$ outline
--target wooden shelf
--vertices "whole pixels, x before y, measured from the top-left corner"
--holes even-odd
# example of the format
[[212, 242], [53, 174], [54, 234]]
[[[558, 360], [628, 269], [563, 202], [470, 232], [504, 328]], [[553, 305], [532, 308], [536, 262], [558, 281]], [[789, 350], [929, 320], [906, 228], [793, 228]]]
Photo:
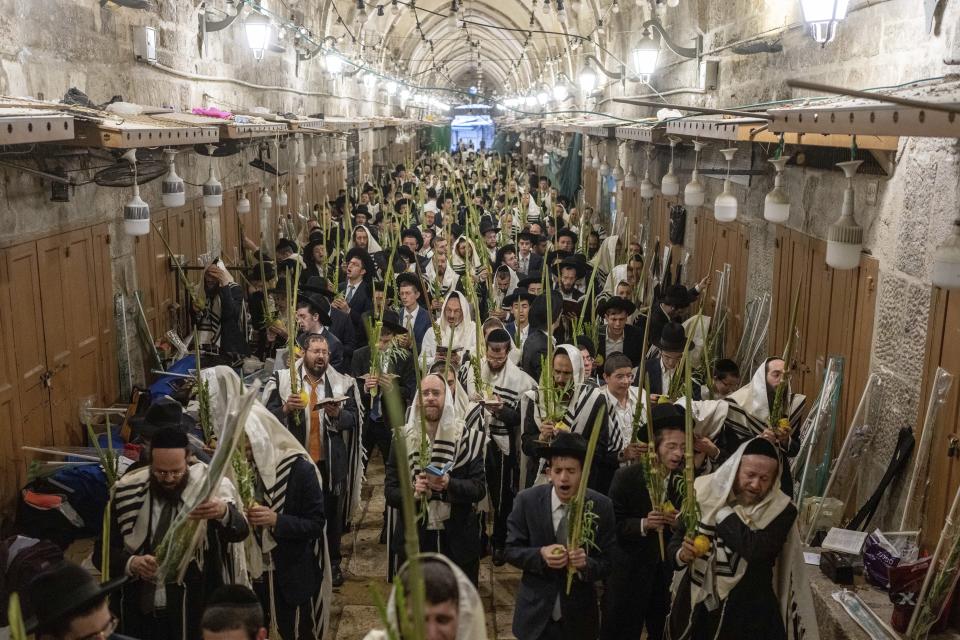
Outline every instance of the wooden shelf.
[[121, 149], [217, 143], [220, 139], [218, 128], [208, 126], [194, 126], [183, 124], [179, 125], [164, 121], [163, 116], [140, 116], [136, 118], [111, 120], [105, 119], [100, 122], [77, 120], [76, 136], [72, 144], [84, 146]]

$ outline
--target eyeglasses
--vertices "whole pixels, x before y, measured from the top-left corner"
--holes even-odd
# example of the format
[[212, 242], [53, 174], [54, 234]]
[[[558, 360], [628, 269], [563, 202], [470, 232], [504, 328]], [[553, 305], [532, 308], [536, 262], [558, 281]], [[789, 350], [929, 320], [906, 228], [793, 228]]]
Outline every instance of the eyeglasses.
[[184, 476], [187, 472], [186, 470], [176, 471], [160, 471], [152, 470], [151, 473], [157, 478], [162, 480], [167, 478], [174, 479], [178, 479]]
[[78, 640], [104, 640], [112, 635], [118, 627], [119, 622], [117, 616], [111, 616], [109, 622], [99, 631], [94, 633], [77, 639]]

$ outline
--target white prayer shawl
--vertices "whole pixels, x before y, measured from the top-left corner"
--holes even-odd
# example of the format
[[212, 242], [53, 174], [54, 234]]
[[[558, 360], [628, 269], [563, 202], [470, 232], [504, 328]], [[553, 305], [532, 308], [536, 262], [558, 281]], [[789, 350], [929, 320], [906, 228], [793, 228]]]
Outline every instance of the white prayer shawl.
[[[488, 360], [484, 357], [481, 362], [481, 377], [494, 394], [500, 398], [507, 408], [518, 410], [522, 394], [536, 388], [536, 382], [508, 358], [502, 368], [495, 372], [490, 371]], [[477, 429], [482, 431], [493, 440], [504, 455], [511, 455], [511, 433], [502, 420], [496, 417], [479, 402], [469, 402], [465, 420], [468, 429]], [[470, 363], [464, 363], [459, 372], [458, 381], [468, 399], [477, 392], [474, 370]], [[521, 421], [518, 431], [523, 429]]]
[[[591, 261], [591, 264], [596, 271], [596, 282], [595, 287], [599, 287], [603, 290], [609, 275], [610, 275], [617, 264], [616, 258], [618, 235], [611, 235], [603, 240], [597, 252]], [[614, 281], [614, 287], [617, 285]]]
[[[363, 462], [367, 453], [363, 450], [359, 429], [340, 432], [346, 447], [348, 458], [348, 473], [344, 490], [346, 497], [346, 521], [350, 521], [359, 508], [363, 476]], [[350, 396], [354, 398], [358, 413], [358, 426], [363, 424], [363, 412], [358, 389], [354, 379], [338, 372], [328, 365], [324, 374], [329, 384], [332, 396]], [[261, 401], [266, 404], [273, 390], [277, 389], [281, 398], [286, 398], [291, 394], [290, 371], [287, 367], [275, 372], [264, 386]], [[311, 424], [309, 408], [305, 407], [301, 415], [305, 428], [305, 442], [310, 442], [310, 431], [319, 426]], [[329, 446], [327, 430], [328, 419], [324, 411], [319, 411], [321, 422], [320, 428], [324, 429], [325, 445]], [[296, 367], [300, 380], [301, 391], [305, 389], [304, 380], [303, 360], [299, 359]], [[328, 519], [334, 514], [327, 514]]]
[[[701, 514], [697, 532], [711, 539], [712, 552], [694, 560], [689, 566], [691, 581], [691, 605], [695, 606], [711, 597], [718, 604], [724, 601], [746, 572], [747, 561], [735, 551], [726, 546], [716, 532], [719, 511], [727, 506], [732, 493], [742, 457], [748, 442], [743, 443], [732, 456], [713, 473], [696, 478], [694, 485]], [[749, 506], [735, 505], [732, 511], [754, 532], [765, 528], [790, 505], [790, 498], [780, 490], [779, 481], [775, 481], [769, 493], [755, 505]], [[773, 478], [779, 480], [779, 468]]]
[[689, 355], [692, 363], [696, 362], [700, 362], [703, 348], [706, 343], [712, 318], [698, 313], [693, 315], [681, 324], [685, 331], [685, 335], [690, 336], [690, 342]]
[[469, 247], [470, 260], [473, 266], [473, 270], [474, 278], [478, 277], [483, 268], [480, 257], [472, 240], [461, 234], [455, 241], [451, 249], [448, 266], [461, 276], [466, 272], [466, 266], [464, 258], [462, 258], [456, 248], [462, 243], [466, 243]]
[[[383, 250], [376, 238], [367, 225], [358, 225], [353, 232], [355, 237], [356, 229], [363, 229], [367, 233], [368, 239], [368, 244], [366, 248], [367, 253], [372, 255]], [[352, 236], [348, 249], [348, 250], [356, 247]]]
[[[556, 347], [568, 355], [573, 369], [572, 393], [562, 421], [571, 431], [587, 438], [591, 433], [594, 410], [598, 403], [606, 404], [605, 396], [593, 383], [586, 381], [583, 360], [578, 347], [567, 344], [561, 344]], [[545, 414], [542, 397], [538, 387], [523, 394], [524, 401], [521, 401], [521, 425], [526, 424], [526, 413], [532, 410], [535, 423], [539, 426]], [[613, 423], [607, 419], [608, 434], [607, 443], [607, 452], [618, 453], [624, 448], [622, 443], [620, 430], [613, 427]], [[521, 461], [521, 479], [525, 479], [527, 456], [522, 456]], [[542, 475], [545, 461], [540, 459], [538, 467], [538, 478]], [[544, 366], [552, 366], [551, 362]]]
[[[404, 427], [404, 435], [407, 448], [408, 466], [412, 482], [430, 464], [442, 468], [452, 463], [451, 471], [468, 464], [478, 456], [482, 456], [486, 443], [486, 438], [482, 432], [467, 429], [462, 418], [458, 416], [454, 400], [449, 388], [445, 385], [445, 394], [444, 405], [434, 439], [430, 443], [430, 456], [428, 464], [422, 464], [420, 452], [421, 442], [421, 426], [419, 392], [414, 396], [408, 420]], [[441, 500], [436, 493], [428, 503], [427, 530], [443, 530], [445, 521], [449, 519], [451, 512], [450, 504]]]
[[509, 271], [510, 279], [506, 291], [501, 291], [498, 285], [496, 283], [497, 279], [494, 275], [494, 300], [497, 308], [502, 308], [502, 303], [504, 298], [512, 294], [515, 290], [519, 282], [519, 278], [516, 272], [512, 268], [507, 265], [502, 266]]
[[[452, 346], [453, 350], [460, 350], [461, 361], [465, 361], [466, 354], [476, 352], [476, 340], [477, 336], [476, 325], [472, 318], [472, 311], [465, 295], [457, 291], [452, 291], [447, 294], [439, 318], [441, 344], [437, 344], [435, 331], [428, 331], [424, 336], [420, 354], [427, 364], [432, 364], [435, 359], [438, 346], [443, 347], [448, 347]], [[446, 320], [445, 310], [449, 300], [455, 296], [459, 300], [463, 316], [462, 322], [457, 327], [451, 327]]]
[[[458, 605], [457, 628], [455, 640], [487, 640], [486, 622], [482, 602], [477, 590], [464, 572], [444, 555], [435, 553], [422, 553], [417, 556], [422, 560], [427, 559], [435, 559], [443, 562], [448, 566], [455, 576], [458, 590], [457, 599]], [[397, 630], [397, 608], [396, 587], [391, 590], [387, 606], [388, 623], [392, 629]], [[385, 631], [377, 630], [370, 630], [363, 640], [388, 640], [392, 636]]]
[[[261, 402], [256, 401], [243, 429], [252, 452], [257, 472], [263, 485], [265, 505], [280, 513], [284, 511], [286, 490], [293, 464], [300, 458], [310, 461], [309, 453], [290, 432]], [[226, 410], [228, 399], [243, 392], [242, 381], [230, 367], [218, 366], [201, 371], [201, 375], [209, 384], [212, 413], [216, 415]], [[278, 546], [271, 529], [264, 527], [260, 536], [250, 535], [244, 542], [244, 549], [250, 577], [254, 580], [260, 579], [268, 568], [264, 566], [263, 557]], [[331, 572], [324, 569], [320, 592], [311, 604], [314, 637], [323, 638], [328, 625], [332, 590]], [[322, 569], [330, 566], [328, 550], [319, 538], [313, 551]], [[319, 488], [323, 488], [323, 480], [318, 468], [313, 464]], [[269, 583], [271, 606], [275, 606], [272, 576]], [[236, 484], [232, 464], [228, 470], [228, 476]]]
[[527, 209], [527, 224], [539, 223], [541, 218], [541, 209], [532, 196], [531, 197]]
[[[726, 417], [728, 426], [736, 431], [744, 439], [759, 435], [768, 425], [770, 416], [767, 391], [766, 374], [767, 363], [773, 358], [768, 358], [754, 373], [749, 384], [742, 387], [728, 396], [725, 400], [733, 405], [729, 409]], [[783, 415], [789, 419], [791, 426], [796, 430], [800, 423], [805, 396], [801, 394], [793, 394], [788, 386], [785, 396], [790, 398], [789, 406], [784, 408]]]
[[[440, 282], [441, 291], [445, 296], [456, 289], [459, 281], [460, 275], [453, 270], [448, 263]], [[436, 282], [438, 277], [433, 260], [430, 260], [424, 270], [424, 274], [427, 279], [432, 282]]]

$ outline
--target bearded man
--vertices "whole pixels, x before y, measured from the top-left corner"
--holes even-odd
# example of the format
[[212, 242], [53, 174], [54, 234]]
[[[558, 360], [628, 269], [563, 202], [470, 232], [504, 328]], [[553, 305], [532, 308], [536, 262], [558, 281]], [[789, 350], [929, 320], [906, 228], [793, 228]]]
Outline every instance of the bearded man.
[[421, 551], [441, 553], [449, 558], [476, 584], [479, 578], [480, 542], [480, 526], [476, 505], [486, 494], [483, 453], [484, 439], [482, 432], [466, 429], [463, 420], [457, 418], [455, 405], [446, 383], [440, 375], [430, 374], [423, 378], [418, 396], [413, 399], [410, 417], [403, 430], [407, 453], [406, 461], [398, 460], [396, 446], [392, 447], [389, 463], [386, 468], [384, 491], [387, 505], [395, 510], [388, 545], [391, 557], [390, 578], [405, 559], [402, 519], [394, 517], [402, 507], [400, 473], [410, 474], [416, 505], [426, 504], [426, 516], [419, 521], [419, 547]]
[[[512, 509], [514, 497], [519, 489], [519, 462], [521, 419], [520, 410], [520, 396], [536, 387], [536, 382], [519, 368], [509, 357], [512, 347], [512, 339], [504, 328], [496, 328], [485, 337], [485, 357], [480, 366], [481, 384], [476, 383], [474, 368], [467, 362], [460, 369], [460, 381], [466, 392], [470, 402], [465, 420], [468, 428], [481, 431], [488, 439], [486, 458], [486, 480], [494, 519], [492, 539], [494, 565], [500, 566], [505, 563], [506, 519]], [[482, 396], [481, 387], [487, 392]]]
[[[191, 464], [186, 433], [166, 427], [152, 436], [150, 465], [125, 474], [116, 484], [111, 513], [110, 558], [110, 575], [127, 575], [132, 579], [122, 587], [120, 633], [144, 640], [177, 640], [199, 637], [203, 603], [207, 595], [220, 585], [246, 578], [232, 575], [228, 544], [240, 542], [249, 534], [249, 525], [235, 502], [236, 492], [229, 480], [224, 479], [212, 497], [200, 504], [190, 512], [189, 518], [200, 521], [205, 541], [198, 546], [181, 581], [176, 582], [176, 576], [168, 576], [163, 584], [155, 583], [159, 570], [158, 547], [189, 498], [199, 490], [207, 471], [207, 465], [199, 462]], [[100, 566], [102, 544], [94, 546], [94, 564]]]
[[[683, 574], [675, 594], [669, 622], [670, 637], [680, 640], [763, 638], [773, 640], [785, 640], [787, 636], [779, 602], [773, 586], [773, 570], [792, 530], [798, 512], [789, 497], [779, 489], [781, 459], [777, 448], [766, 439], [758, 437], [745, 442], [716, 472], [696, 479], [695, 492], [701, 516], [697, 531], [688, 533], [682, 525], [677, 526], [668, 548], [668, 557]], [[710, 550], [703, 554], [693, 543], [693, 534], [704, 535], [710, 541]]]

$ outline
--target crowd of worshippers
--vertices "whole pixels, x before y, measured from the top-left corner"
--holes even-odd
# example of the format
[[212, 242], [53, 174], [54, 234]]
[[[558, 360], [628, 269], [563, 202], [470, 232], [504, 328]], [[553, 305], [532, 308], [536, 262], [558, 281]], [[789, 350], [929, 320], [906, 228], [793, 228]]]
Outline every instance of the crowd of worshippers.
[[[110, 539], [111, 609], [88, 601], [81, 607], [91, 619], [76, 629], [59, 617], [43, 632], [72, 640], [116, 633], [146, 640], [208, 637], [230, 620], [209, 613], [224, 596], [259, 612], [242, 632], [252, 639], [266, 628], [286, 640], [323, 637], [332, 607], [331, 590], [344, 584], [340, 538], [358, 524], [360, 493], [370, 460], [379, 456], [386, 468], [380, 541], [388, 579], [405, 575], [404, 486], [412, 486], [420, 550], [434, 565], [427, 585], [429, 638], [486, 638], [477, 586], [482, 557], [523, 570], [514, 606], [513, 631], [519, 640], [679, 638], [786, 638], [773, 572], [796, 519], [788, 460], [799, 449], [795, 430], [768, 425], [777, 389], [786, 383], [784, 362], [776, 357], [762, 362], [745, 385], [735, 362], [719, 358], [690, 385], [681, 385], [684, 351], [701, 345], [686, 338], [710, 278], [657, 278], [637, 238], [624, 237], [600, 222], [591, 207], [577, 208], [520, 159], [487, 153], [425, 154], [362, 188], [355, 201], [342, 194], [295, 237], [281, 238], [272, 251], [245, 238], [249, 265], [238, 271], [218, 262], [203, 272], [205, 304], [194, 306], [193, 340], [201, 348], [215, 416], [245, 387], [237, 371], [265, 362], [264, 385], [245, 425], [245, 455], [254, 470], [255, 504], [243, 506], [230, 479], [188, 515], [202, 524], [195, 557], [177, 579], [157, 584], [157, 546], [194, 487], [203, 482], [209, 451], [195, 444], [195, 401], [160, 397], [136, 421], [134, 432], [147, 445], [149, 457], [125, 471], [113, 490]], [[687, 422], [693, 424], [699, 531], [686, 532], [681, 517]], [[591, 543], [568, 549], [570, 504], [583, 481], [593, 516]], [[664, 470], [662, 501], [652, 499], [644, 469], [653, 457]], [[805, 398], [787, 391], [785, 416], [793, 428], [799, 424]], [[297, 335], [275, 317], [295, 299]], [[654, 441], [633, 424], [638, 402]], [[249, 585], [251, 597], [223, 592], [223, 585]], [[296, 366], [289, 368], [289, 349], [297, 349]], [[694, 534], [707, 536], [706, 548], [693, 542]], [[591, 450], [589, 477], [580, 477]], [[402, 439], [407, 458], [395, 455]]]

